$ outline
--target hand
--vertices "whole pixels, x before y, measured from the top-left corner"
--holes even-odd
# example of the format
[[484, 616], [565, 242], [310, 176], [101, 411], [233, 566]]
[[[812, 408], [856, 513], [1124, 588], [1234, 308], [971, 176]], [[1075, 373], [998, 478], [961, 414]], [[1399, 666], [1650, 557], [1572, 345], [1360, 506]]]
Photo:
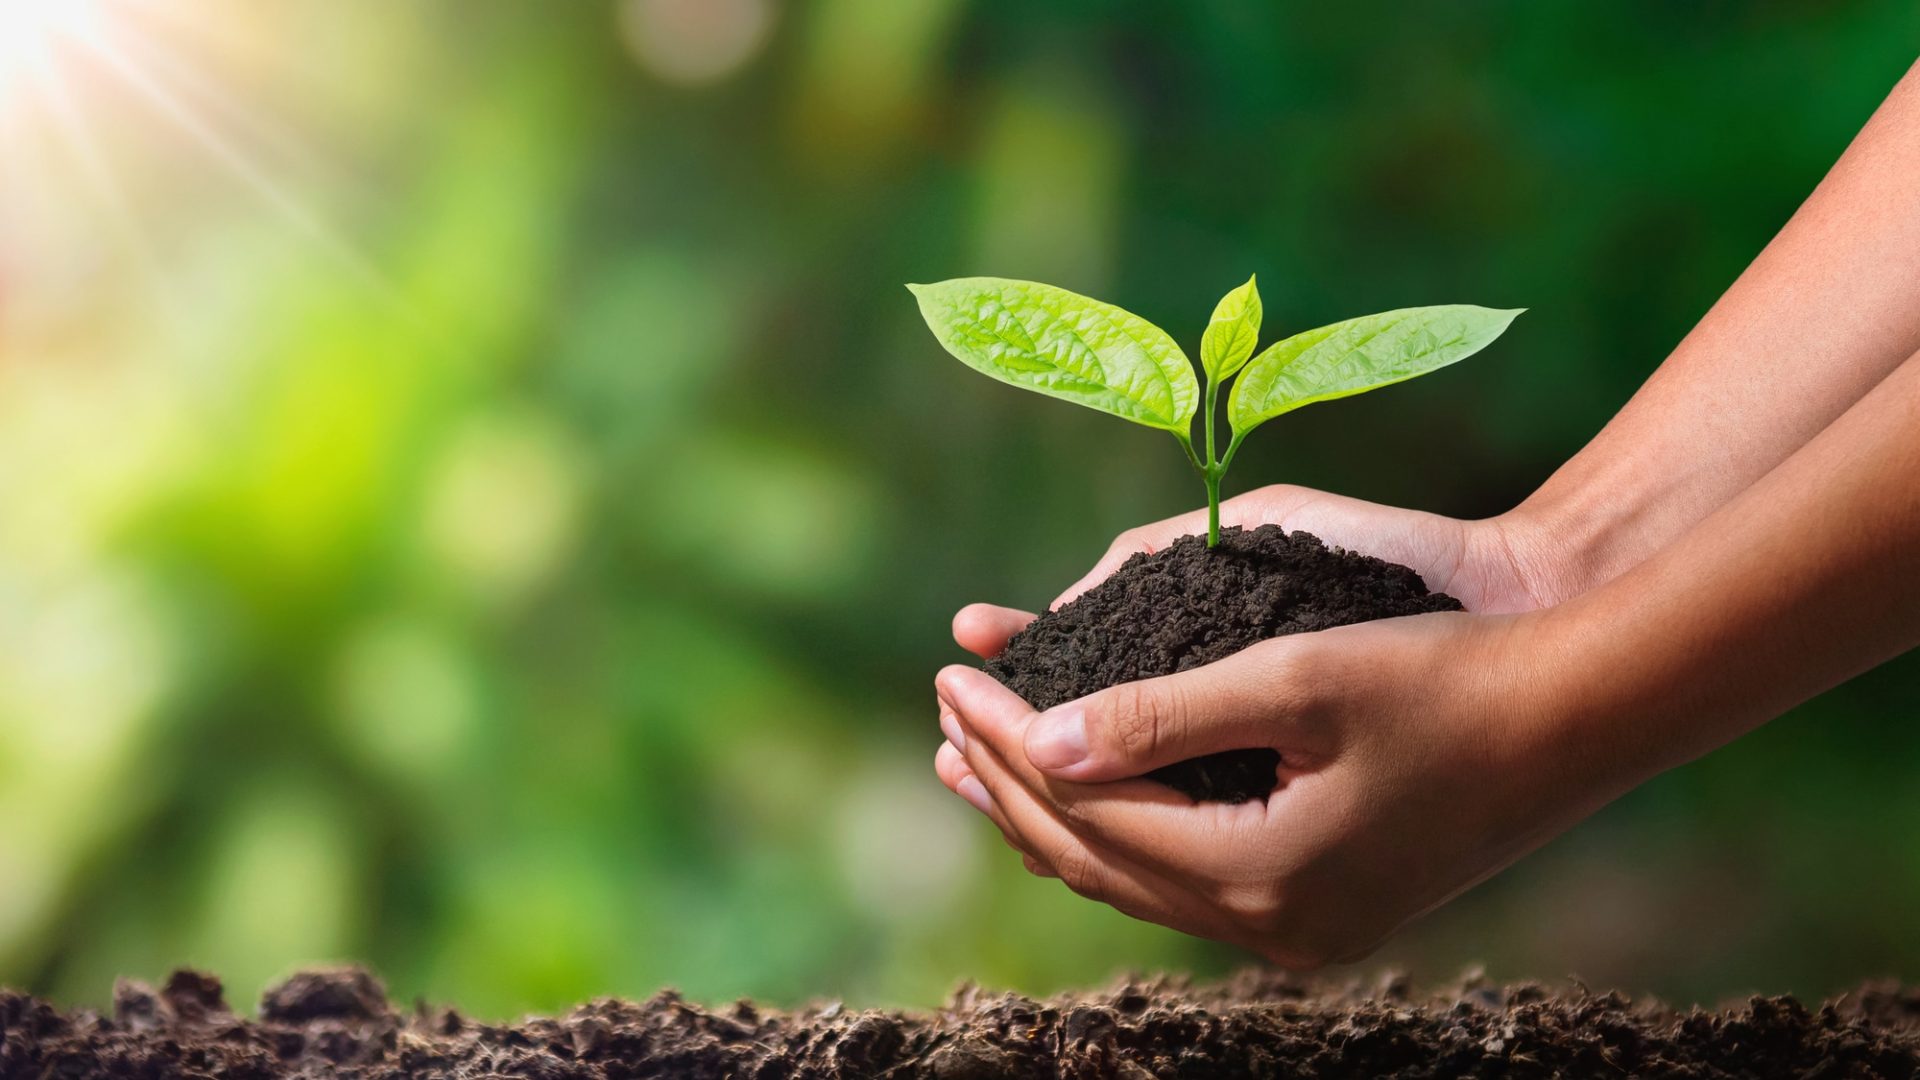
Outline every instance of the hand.
[[[1493, 519], [1468, 521], [1385, 506], [1291, 485], [1272, 485], [1223, 502], [1222, 524], [1249, 527], [1270, 523], [1314, 533], [1325, 542], [1408, 565], [1420, 573], [1430, 587], [1451, 593], [1475, 612], [1525, 611], [1548, 605], [1579, 589], [1571, 559], [1550, 557], [1549, 530], [1519, 512]], [[1203, 509], [1123, 532], [1091, 570], [1052, 603], [1057, 608], [1107, 577], [1136, 552], [1158, 550], [1182, 536], [1197, 533], [1207, 526]], [[986, 659], [999, 654], [1011, 637], [1036, 617], [1030, 612], [987, 604], [971, 604], [956, 615], [952, 630], [958, 644]], [[951, 707], [942, 706], [940, 724], [948, 740], [936, 753], [936, 771], [945, 785], [979, 807], [988, 797], [957, 748], [965, 744]], [[1024, 858], [1029, 871], [1053, 876], [1050, 868], [1029, 855]]]
[[[1562, 555], [1551, 538], [1555, 531], [1518, 512], [1474, 522], [1381, 505], [1292, 485], [1272, 485], [1224, 501], [1221, 509], [1223, 525], [1255, 526], [1270, 523], [1314, 534], [1327, 543], [1406, 565], [1417, 571], [1430, 588], [1456, 596], [1470, 612], [1485, 614], [1520, 612], [1549, 606], [1581, 590], [1587, 582], [1571, 557]], [[1207, 514], [1203, 509], [1122, 532], [1091, 570], [1052, 602], [1055, 609], [1108, 577], [1135, 552], [1160, 550], [1180, 537], [1205, 531]], [[964, 648], [986, 659], [998, 654], [1011, 636], [1035, 617], [1029, 612], [977, 603], [962, 610], [954, 619], [954, 638]]]
[[[1446, 613], [1357, 625], [1273, 640], [1190, 672], [1123, 685], [1039, 714], [985, 673], [959, 665], [942, 670], [936, 681], [948, 741], [935, 761], [942, 780], [990, 817], [1033, 869], [1133, 916], [1244, 946], [1295, 969], [1360, 957], [1402, 924], [1495, 872], [1596, 808], [1626, 786], [1566, 737], [1548, 711], [1560, 692], [1549, 613], [1504, 618]], [[1197, 803], [1139, 776], [1153, 768], [1215, 750], [1268, 746], [1282, 753], [1281, 787], [1264, 803]]]
[[[1554, 540], [1562, 532], [1524, 508], [1495, 519], [1468, 521], [1376, 504], [1289, 485], [1275, 485], [1223, 502], [1223, 524], [1305, 530], [1332, 544], [1411, 566], [1432, 588], [1453, 594], [1475, 615], [1433, 615], [1279, 639], [1183, 675], [1120, 686], [1054, 711], [1085, 707], [1092, 762], [1069, 766], [1048, 758], [1049, 736], [1027, 734], [1032, 709], [985, 674], [957, 667], [940, 675], [942, 745], [935, 769], [945, 785], [994, 817], [1033, 873], [1057, 877], [1134, 915], [1249, 947], [1296, 967], [1365, 951], [1392, 929], [1509, 862], [1552, 833], [1543, 805], [1580, 806], [1578, 784], [1533, 788], [1545, 764], [1514, 765], [1501, 756], [1522, 744], [1502, 729], [1525, 694], [1487, 697], [1474, 654], [1515, 613], [1540, 612], [1586, 589], [1588, 559]], [[1264, 804], [1194, 804], [1159, 784], [1135, 779], [1153, 768], [1216, 750], [1263, 746], [1281, 752], [1283, 787]], [[1121, 533], [1091, 571], [1054, 601], [1056, 607], [1103, 580], [1135, 552], [1156, 550], [1205, 526], [1204, 510]], [[1015, 609], [975, 603], [956, 614], [952, 632], [962, 647], [989, 659], [1035, 616]], [[1099, 806], [1136, 829], [1117, 839], [1081, 815], [1083, 806]], [[1446, 842], [1490, 836], [1504, 841], [1466, 852]], [[970, 741], [963, 716], [986, 728]], [[1485, 818], [1498, 814], [1511, 828], [1495, 831]], [[1474, 696], [1452, 694], [1449, 687], [1464, 680]], [[1459, 794], [1465, 776], [1481, 803]], [[1362, 884], [1367, 897], [1343, 895]]]

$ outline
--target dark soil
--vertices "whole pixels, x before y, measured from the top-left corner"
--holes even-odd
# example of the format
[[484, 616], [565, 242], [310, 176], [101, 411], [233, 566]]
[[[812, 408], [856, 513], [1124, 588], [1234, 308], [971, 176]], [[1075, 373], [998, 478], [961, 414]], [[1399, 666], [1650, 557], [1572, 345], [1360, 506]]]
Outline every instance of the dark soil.
[[256, 1020], [230, 1013], [212, 976], [178, 971], [161, 991], [123, 980], [110, 1018], [87, 1010], [63, 1011], [24, 995], [0, 991], [0, 1076], [8, 1080], [334, 1077], [361, 1078], [724, 1078], [1067, 1078], [1680, 1076], [1689, 1077], [1913, 1077], [1920, 1071], [1920, 991], [1872, 984], [1813, 1010], [1790, 997], [1758, 997], [1714, 1011], [1682, 1010], [1579, 987], [1495, 986], [1473, 977], [1431, 994], [1413, 994], [1403, 980], [1318, 984], [1279, 974], [1251, 973], [1220, 985], [1192, 988], [1177, 980], [1129, 981], [1104, 992], [1038, 1000], [964, 987], [931, 1014], [852, 1010], [833, 1003], [785, 1013], [742, 1002], [713, 1011], [665, 991], [641, 1003], [602, 999], [562, 1015], [501, 1025], [478, 1022], [448, 1008], [393, 1009], [379, 982], [360, 970], [303, 973], [266, 993]]
[[[1061, 608], [1042, 615], [1015, 637], [984, 669], [1040, 710], [1122, 683], [1184, 671], [1223, 658], [1266, 639], [1377, 619], [1462, 608], [1454, 597], [1430, 591], [1416, 572], [1405, 566], [1327, 546], [1311, 534], [1265, 525], [1249, 530], [1222, 528], [1219, 546], [1209, 551], [1202, 537], [1187, 535], [1157, 553], [1136, 554], [1109, 578]], [[1280, 755], [1272, 749], [1248, 749], [1214, 754], [1159, 769], [1149, 775], [1199, 801], [1239, 802], [1266, 798], [1275, 789]]]

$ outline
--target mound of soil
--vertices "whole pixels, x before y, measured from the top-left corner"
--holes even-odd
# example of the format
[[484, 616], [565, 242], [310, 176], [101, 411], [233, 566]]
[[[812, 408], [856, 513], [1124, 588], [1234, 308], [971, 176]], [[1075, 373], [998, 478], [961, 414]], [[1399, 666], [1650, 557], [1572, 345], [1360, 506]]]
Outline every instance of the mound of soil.
[[[1187, 535], [1157, 553], [1136, 553], [1109, 578], [1066, 605], [1042, 615], [1016, 636], [984, 669], [1040, 710], [1125, 682], [1171, 674], [1218, 660], [1266, 639], [1377, 619], [1463, 608], [1453, 596], [1430, 592], [1417, 573], [1405, 566], [1327, 546], [1311, 534], [1265, 525], [1249, 530], [1222, 528], [1219, 546], [1208, 550], [1203, 537]], [[1280, 755], [1269, 748], [1216, 753], [1157, 770], [1149, 775], [1198, 801], [1241, 802], [1266, 798], [1275, 789]]]
[[393, 1009], [378, 981], [363, 970], [305, 972], [266, 993], [256, 1020], [229, 1012], [216, 978], [177, 971], [160, 991], [126, 980], [116, 987], [112, 1017], [59, 1009], [21, 994], [0, 991], [0, 1076], [11, 1078], [226, 1078], [260, 1080], [285, 1077], [412, 1078], [528, 1077], [549, 1080], [632, 1078], [980, 1078], [1481, 1076], [1910, 1077], [1920, 1071], [1920, 992], [1873, 984], [1811, 1011], [1791, 997], [1759, 997], [1715, 1011], [1684, 1010], [1575, 987], [1494, 986], [1472, 977], [1432, 994], [1414, 994], [1402, 979], [1331, 984], [1260, 972], [1199, 989], [1174, 980], [1128, 981], [1103, 992], [1038, 1000], [962, 987], [942, 1009], [926, 1014], [846, 1009], [836, 1003], [783, 1013], [740, 1002], [716, 1011], [693, 1005], [667, 990], [641, 1003], [602, 999], [559, 1016], [503, 1025], [476, 1022], [449, 1008]]

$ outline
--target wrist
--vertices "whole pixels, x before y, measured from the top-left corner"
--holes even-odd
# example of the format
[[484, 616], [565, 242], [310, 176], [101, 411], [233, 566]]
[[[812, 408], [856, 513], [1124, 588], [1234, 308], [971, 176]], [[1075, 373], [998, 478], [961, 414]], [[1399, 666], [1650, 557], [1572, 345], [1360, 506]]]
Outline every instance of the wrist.
[[1650, 545], [1650, 538], [1666, 533], [1659, 523], [1648, 519], [1636, 502], [1616, 490], [1604, 493], [1599, 485], [1584, 485], [1574, 490], [1551, 482], [1511, 510], [1476, 523], [1486, 535], [1482, 543], [1495, 544], [1538, 607], [1552, 607], [1609, 582], [1649, 556], [1658, 545]]
[[1598, 539], [1568, 527], [1559, 516], [1537, 505], [1525, 504], [1493, 517], [1466, 522], [1461, 566], [1480, 567], [1490, 582], [1505, 582], [1505, 586], [1488, 590], [1496, 600], [1493, 606], [1473, 609], [1482, 614], [1515, 614], [1553, 607], [1603, 582], [1599, 567], [1603, 562]]
[[1516, 569], [1527, 576], [1546, 606], [1565, 601], [1609, 582], [1637, 566], [1695, 526], [1739, 490], [1713, 470], [1676, 464], [1676, 453], [1596, 453], [1591, 443], [1511, 511], [1485, 521], [1490, 531], [1501, 534], [1513, 551]]

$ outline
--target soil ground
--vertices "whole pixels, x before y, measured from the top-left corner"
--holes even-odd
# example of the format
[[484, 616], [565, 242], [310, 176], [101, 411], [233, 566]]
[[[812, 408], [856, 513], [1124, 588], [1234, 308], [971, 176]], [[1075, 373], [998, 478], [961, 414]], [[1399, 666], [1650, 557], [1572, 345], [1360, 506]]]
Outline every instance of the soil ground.
[[1813, 1009], [1789, 997], [1757, 997], [1716, 1010], [1678, 1009], [1577, 986], [1495, 986], [1473, 977], [1430, 993], [1413, 993], [1403, 979], [1312, 982], [1272, 973], [1249, 973], [1222, 984], [1194, 988], [1176, 980], [1128, 981], [1101, 992], [1039, 1000], [963, 987], [939, 1010], [927, 1013], [851, 1010], [834, 1003], [785, 1013], [740, 1002], [717, 1010], [695, 1006], [668, 990], [640, 1003], [602, 999], [557, 1016], [504, 1025], [479, 1022], [447, 1008], [394, 1009], [380, 983], [364, 970], [302, 972], [265, 993], [255, 1020], [230, 1012], [216, 978], [177, 971], [160, 991], [126, 980], [116, 987], [112, 1015], [57, 1008], [24, 995], [0, 991], [0, 1077], [15, 1078], [405, 1078], [525, 1077], [540, 1080], [635, 1078], [969, 1078], [1464, 1077], [1911, 1077], [1920, 1071], [1920, 992], [1872, 984]]
[[[1430, 592], [1417, 573], [1405, 566], [1326, 546], [1313, 535], [1266, 525], [1249, 530], [1223, 528], [1219, 545], [1210, 551], [1201, 536], [1185, 536], [1157, 553], [1136, 554], [1104, 582], [1032, 623], [984, 668], [1036, 708], [1045, 709], [1123, 682], [1175, 673], [1215, 661], [1269, 638], [1389, 617], [1462, 609], [1455, 597]], [[1158, 770], [1150, 775], [1197, 800], [1236, 802], [1265, 798], [1275, 787], [1280, 756], [1274, 750], [1243, 750], [1211, 755]]]

